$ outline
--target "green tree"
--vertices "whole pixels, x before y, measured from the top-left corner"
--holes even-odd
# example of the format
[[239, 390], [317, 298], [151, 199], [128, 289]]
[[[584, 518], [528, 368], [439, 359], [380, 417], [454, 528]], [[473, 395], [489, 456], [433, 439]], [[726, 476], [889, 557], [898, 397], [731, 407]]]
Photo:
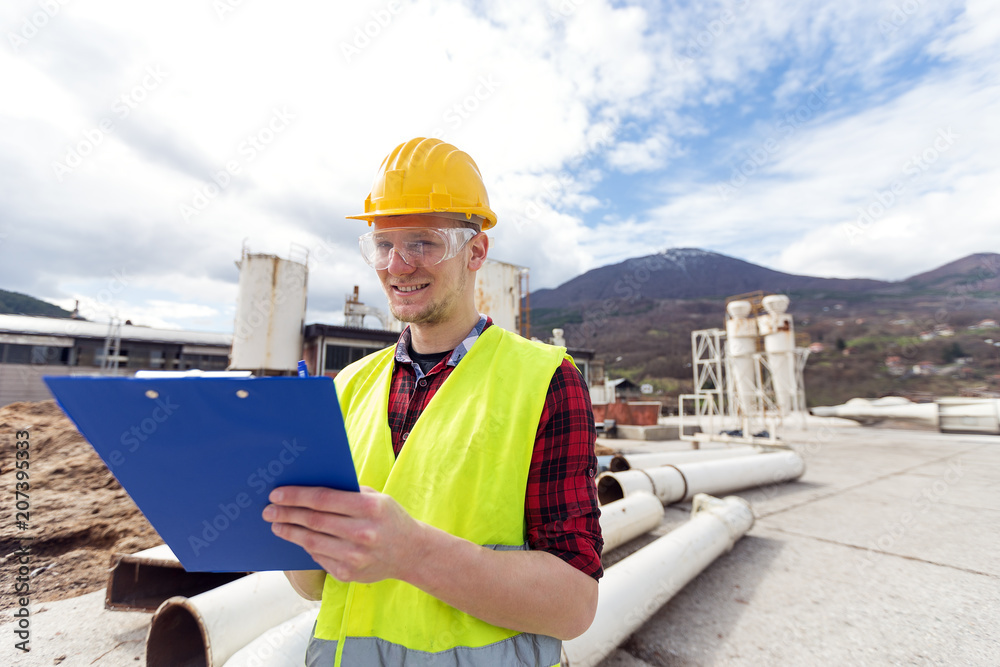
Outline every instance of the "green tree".
[[944, 349], [942, 356], [944, 363], [948, 364], [953, 363], [956, 359], [967, 356], [965, 352], [961, 347], [957, 341]]

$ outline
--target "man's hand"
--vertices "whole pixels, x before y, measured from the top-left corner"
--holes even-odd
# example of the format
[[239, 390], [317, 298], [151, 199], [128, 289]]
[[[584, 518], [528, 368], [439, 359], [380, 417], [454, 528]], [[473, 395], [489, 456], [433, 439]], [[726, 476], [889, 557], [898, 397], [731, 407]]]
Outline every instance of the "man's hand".
[[411, 517], [393, 498], [368, 487], [362, 487], [360, 493], [316, 487], [285, 486], [273, 490], [268, 498], [273, 503], [263, 510], [263, 518], [272, 523], [272, 530], [278, 536], [301, 546], [331, 575], [343, 582], [373, 583], [388, 578], [406, 580], [408, 572], [415, 562], [413, 548], [422, 525]]
[[[263, 518], [271, 523], [276, 535], [303, 547], [330, 575], [343, 582], [372, 583], [390, 578], [404, 581], [456, 608], [499, 627], [547, 635], [566, 640], [582, 634], [594, 619], [598, 596], [598, 582], [557, 557], [544, 551], [493, 551], [414, 519], [391, 497], [364, 486], [359, 493], [314, 487], [279, 487], [268, 496], [272, 504], [264, 509]], [[308, 593], [313, 594], [322, 587], [306, 573]]]

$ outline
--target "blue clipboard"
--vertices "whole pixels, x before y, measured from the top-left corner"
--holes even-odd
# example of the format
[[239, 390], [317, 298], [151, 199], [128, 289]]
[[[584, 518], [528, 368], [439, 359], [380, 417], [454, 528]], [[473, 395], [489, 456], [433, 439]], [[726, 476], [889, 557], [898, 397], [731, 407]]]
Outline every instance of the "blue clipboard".
[[358, 491], [359, 487], [332, 378], [127, 378], [46, 376], [44, 380], [60, 406], [87, 439], [131, 498], [188, 571], [239, 572], [277, 570], [322, 569], [302, 548], [275, 536], [261, 515], [273, 487], [288, 485], [306, 485]]

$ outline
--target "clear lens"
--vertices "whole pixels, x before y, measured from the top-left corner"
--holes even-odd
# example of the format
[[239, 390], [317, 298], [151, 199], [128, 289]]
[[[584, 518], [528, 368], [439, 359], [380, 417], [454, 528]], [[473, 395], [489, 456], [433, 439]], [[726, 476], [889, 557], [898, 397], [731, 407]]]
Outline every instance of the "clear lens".
[[455, 256], [459, 251], [477, 232], [469, 228], [396, 228], [374, 231], [361, 236], [359, 242], [362, 257], [371, 266], [377, 270], [384, 270], [389, 266], [394, 252], [399, 254], [406, 263], [415, 268], [435, 265]]

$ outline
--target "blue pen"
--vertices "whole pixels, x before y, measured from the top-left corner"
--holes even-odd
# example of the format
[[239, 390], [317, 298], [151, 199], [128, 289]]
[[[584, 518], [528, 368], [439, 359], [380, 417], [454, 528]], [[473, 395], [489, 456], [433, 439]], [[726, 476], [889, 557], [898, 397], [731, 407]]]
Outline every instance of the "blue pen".
[[304, 360], [300, 360], [297, 364], [298, 372], [298, 376], [304, 378], [309, 377], [309, 375], [306, 362]]

